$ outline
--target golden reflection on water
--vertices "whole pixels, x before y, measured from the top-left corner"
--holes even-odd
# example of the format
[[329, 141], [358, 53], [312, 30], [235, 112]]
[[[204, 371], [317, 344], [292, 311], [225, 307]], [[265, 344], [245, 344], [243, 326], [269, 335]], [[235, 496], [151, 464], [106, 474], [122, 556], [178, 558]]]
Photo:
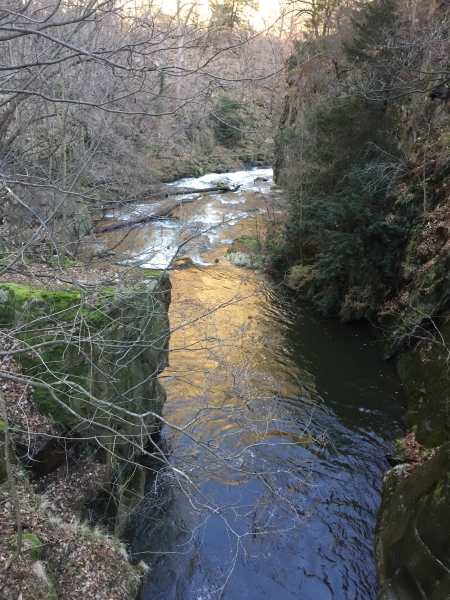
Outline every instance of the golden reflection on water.
[[[304, 431], [301, 423], [293, 422], [290, 414], [278, 401], [280, 396], [292, 397], [298, 394], [298, 378], [302, 373], [297, 365], [287, 363], [281, 364], [278, 358], [285, 342], [282, 327], [267, 314], [269, 281], [263, 276], [228, 264], [211, 267], [176, 270], [171, 272], [172, 290], [171, 318], [170, 365], [160, 377], [169, 394], [165, 410], [168, 419], [180, 427], [190, 422], [189, 430], [212, 446], [239, 454], [242, 448], [257, 445], [280, 444], [307, 447], [313, 442], [305, 424]], [[309, 392], [306, 402], [312, 402], [313, 385], [309, 379]]]
[[[260, 280], [252, 273], [242, 270], [240, 276], [236, 276], [236, 267], [229, 265], [221, 265], [216, 267], [203, 268], [194, 268], [172, 271], [170, 275], [172, 283], [172, 301], [169, 314], [172, 329], [170, 346], [171, 350], [170, 358], [171, 368], [164, 372], [165, 377], [175, 377], [199, 390], [214, 397], [216, 403], [227, 394], [227, 390], [236, 380], [238, 367], [247, 371], [251, 368], [256, 369], [257, 357], [260, 352], [261, 338], [258, 315], [259, 296], [264, 291]], [[234, 374], [230, 368], [231, 364], [236, 367]]]

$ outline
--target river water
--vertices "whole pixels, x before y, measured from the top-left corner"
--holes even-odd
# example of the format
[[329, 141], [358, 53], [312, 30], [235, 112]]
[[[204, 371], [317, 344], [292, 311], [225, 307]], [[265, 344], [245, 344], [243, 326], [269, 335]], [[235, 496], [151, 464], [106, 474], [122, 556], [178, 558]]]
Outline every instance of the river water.
[[[388, 467], [384, 454], [392, 451], [392, 441], [402, 433], [403, 397], [392, 365], [383, 362], [372, 335], [363, 325], [346, 325], [325, 319], [278, 287], [263, 274], [231, 265], [224, 256], [232, 240], [244, 233], [263, 237], [264, 226], [281, 211], [279, 195], [271, 189], [271, 170], [261, 170], [227, 175], [235, 182], [243, 183], [238, 192], [205, 196], [184, 205], [177, 221], [162, 221], [130, 230], [125, 241], [116, 233], [109, 235], [109, 243], [143, 266], [164, 268], [177, 250], [191, 258], [170, 272], [172, 284], [170, 367], [160, 376], [168, 394], [163, 417], [176, 427], [164, 427], [160, 442], [172, 468], [150, 471], [147, 484], [147, 495], [126, 535], [133, 555], [150, 566], [144, 596], [148, 600], [262, 600], [375, 600], [376, 578], [373, 556], [373, 537], [384, 472]], [[126, 219], [152, 210], [147, 204], [110, 216]], [[198, 188], [214, 179], [214, 175], [175, 183]]]

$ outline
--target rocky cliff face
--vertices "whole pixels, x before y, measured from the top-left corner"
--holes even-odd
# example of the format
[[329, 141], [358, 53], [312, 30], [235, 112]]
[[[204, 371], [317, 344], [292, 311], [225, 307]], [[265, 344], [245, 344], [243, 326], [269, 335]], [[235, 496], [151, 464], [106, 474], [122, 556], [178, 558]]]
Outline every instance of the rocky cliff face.
[[18, 355], [26, 374], [35, 380], [35, 400], [40, 410], [63, 425], [87, 436], [106, 435], [107, 430], [114, 430], [123, 439], [135, 440], [137, 446], [144, 447], [149, 435], [154, 431], [165, 400], [165, 390], [156, 378], [167, 365], [169, 332], [168, 311], [170, 300], [170, 280], [166, 275], [148, 281], [143, 285], [132, 288], [103, 288], [87, 294], [71, 289], [63, 291], [34, 289], [12, 284], [1, 284], [0, 289], [0, 316], [4, 325], [9, 325], [22, 343], [22, 348], [30, 350]]
[[[275, 169], [279, 184], [285, 188], [290, 208], [286, 227], [272, 242], [273, 256], [286, 271], [289, 285], [324, 311], [346, 320], [370, 319], [387, 359], [394, 359], [408, 400], [407, 425], [430, 459], [413, 470], [399, 466], [387, 474], [377, 533], [376, 548], [380, 587], [378, 600], [450, 599], [450, 532], [448, 521], [450, 463], [449, 458], [450, 424], [450, 104], [447, 83], [380, 105], [379, 120], [384, 126], [361, 124], [361, 115], [375, 115], [368, 102], [349, 98], [349, 91], [357, 88], [358, 66], [353, 69], [350, 81], [343, 85], [337, 62], [321, 57], [291, 68], [276, 151]], [[440, 24], [448, 21], [448, 9], [422, 6], [421, 20], [438, 18]], [[358, 135], [364, 137], [365, 154], [351, 152], [360, 143]], [[391, 154], [373, 152], [376, 138]], [[435, 69], [429, 56], [421, 54], [424, 69]], [[391, 181], [380, 193], [381, 175], [374, 176], [376, 170]], [[394, 177], [387, 173], [396, 162]], [[331, 106], [338, 95], [339, 105]]]
[[168, 275], [151, 278], [139, 285], [127, 288], [101, 287], [86, 294], [73, 287], [63, 291], [8, 284], [0, 285], [0, 321], [20, 343], [20, 353], [14, 356], [21, 362], [24, 375], [30, 378], [34, 389], [34, 399], [40, 412], [49, 416], [63, 426], [68, 437], [82, 440], [96, 451], [105, 451], [106, 470], [104, 486], [114, 498], [109, 516], [114, 519], [116, 534], [121, 534], [132, 511], [144, 496], [145, 471], [138, 465], [138, 459], [157, 429], [165, 400], [165, 390], [157, 378], [168, 363], [170, 283]]
[[385, 476], [383, 503], [381, 508], [377, 530], [376, 547], [379, 578], [378, 600], [445, 600], [449, 598], [450, 588], [450, 556], [449, 551], [450, 507], [450, 445], [445, 443], [432, 458], [405, 478], [402, 466], [398, 466]]

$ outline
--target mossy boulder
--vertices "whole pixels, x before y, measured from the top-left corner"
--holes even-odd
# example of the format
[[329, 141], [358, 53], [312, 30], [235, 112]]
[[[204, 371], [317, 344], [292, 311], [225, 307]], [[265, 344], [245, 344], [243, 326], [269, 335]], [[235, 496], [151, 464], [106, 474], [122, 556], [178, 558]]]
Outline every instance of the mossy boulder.
[[[134, 436], [137, 442], [145, 445], [147, 437], [156, 427], [156, 415], [160, 415], [165, 399], [165, 390], [156, 377], [167, 365], [169, 331], [168, 308], [170, 301], [170, 279], [165, 275], [134, 288], [105, 288], [84, 294], [75, 289], [63, 291], [42, 290], [12, 285], [2, 286], [4, 296], [9, 306], [13, 307], [15, 328], [25, 348], [44, 343], [40, 351], [20, 354], [19, 358], [25, 373], [37, 381], [34, 397], [39, 410], [68, 428], [73, 429], [89, 437], [106, 434], [102, 426], [113, 428], [119, 435]], [[52, 385], [55, 392], [38, 386], [38, 382]]]
[[51, 321], [55, 319], [69, 321], [74, 315], [74, 308], [79, 304], [81, 296], [79, 291], [75, 289], [60, 291], [33, 288], [29, 286], [14, 284], [1, 284], [0, 289], [0, 327], [9, 327], [25, 322], [29, 324], [36, 321], [36, 325], [41, 326], [49, 322], [49, 318], [42, 319], [51, 315]]
[[227, 259], [236, 266], [253, 269], [263, 267], [265, 263], [265, 257], [261, 254], [257, 254], [261, 249], [260, 241], [256, 238], [249, 235], [245, 235], [235, 240], [227, 252]]
[[450, 444], [446, 444], [428, 461], [414, 470], [409, 476], [400, 475], [392, 470], [385, 477], [383, 500], [379, 515], [376, 537], [376, 554], [379, 582], [378, 600], [447, 600], [450, 596], [450, 491]]
[[233, 248], [237, 250], [242, 249], [252, 253], [256, 253], [261, 250], [261, 246], [260, 241], [256, 238], [249, 235], [245, 235], [236, 239], [233, 244]]
[[43, 546], [42, 542], [36, 534], [32, 533], [25, 533], [22, 537], [22, 541], [24, 546], [24, 550], [28, 552], [32, 560], [36, 561], [40, 560], [42, 554]]
[[253, 269], [262, 267], [265, 262], [264, 256], [255, 254], [247, 254], [243, 252], [230, 252], [227, 254], [227, 258], [230, 262], [236, 266]]

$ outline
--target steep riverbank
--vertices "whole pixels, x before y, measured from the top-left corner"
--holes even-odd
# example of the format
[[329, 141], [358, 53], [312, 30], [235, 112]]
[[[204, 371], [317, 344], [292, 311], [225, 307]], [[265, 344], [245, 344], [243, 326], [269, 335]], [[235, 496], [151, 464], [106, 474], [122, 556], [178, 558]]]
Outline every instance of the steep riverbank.
[[[11, 491], [4, 467], [0, 469], [2, 489], [1, 505], [2, 523], [1, 561], [6, 564], [17, 543], [17, 521], [24, 531], [20, 554], [5, 574], [1, 590], [9, 597], [60, 599], [78, 597], [128, 599], [138, 597], [144, 569], [132, 567], [118, 538], [144, 494], [145, 470], [139, 463], [159, 425], [166, 393], [156, 377], [167, 365], [169, 326], [170, 282], [168, 276], [117, 266], [113, 269], [94, 271], [78, 267], [64, 271], [67, 280], [82, 281], [83, 285], [42, 285], [40, 278], [28, 277], [26, 286], [17, 274], [15, 283], [3, 281], [0, 285], [1, 364], [7, 421], [1, 421], [0, 454], [6, 458], [6, 432], [11, 437], [10, 458], [13, 478], [16, 482], [17, 496]], [[78, 523], [80, 519], [94, 525], [93, 512], [102, 497], [110, 526], [116, 537], [109, 537]], [[29, 264], [29, 273], [43, 275], [44, 266]]]
[[[448, 371], [450, 282], [449, 277], [448, 160], [439, 163], [447, 153], [439, 144], [436, 136], [433, 157], [427, 165], [427, 196], [430, 206], [424, 217], [417, 210], [397, 240], [395, 251], [389, 259], [391, 266], [389, 278], [384, 278], [371, 269], [363, 269], [352, 283], [347, 279], [338, 295], [333, 287], [333, 280], [325, 278], [310, 261], [319, 248], [323, 265], [335, 259], [334, 249], [320, 250], [320, 243], [313, 240], [304, 250], [309, 258], [290, 267], [288, 284], [300, 294], [345, 321], [369, 319], [384, 351], [385, 358], [395, 362], [408, 402], [406, 417], [407, 427], [421, 446], [421, 456], [431, 459], [416, 467], [408, 463], [400, 444], [398, 466], [386, 474], [382, 505], [379, 513], [376, 540], [379, 589], [379, 600], [444, 599], [450, 596], [448, 569], [450, 563], [448, 517], [450, 463], [448, 457], [450, 434], [450, 380]], [[422, 202], [413, 173], [418, 164], [410, 153], [409, 160], [415, 165], [386, 201], [381, 217], [385, 223], [405, 223], [404, 197], [408, 196], [408, 212], [416, 202]], [[379, 241], [371, 239], [358, 260], [369, 264], [372, 256], [380, 255]], [[444, 107], [440, 114], [444, 132], [448, 126], [448, 108]], [[415, 144], [415, 152], [420, 154], [420, 149]]]
[[[376, 539], [380, 600], [449, 598], [450, 590], [448, 575], [450, 538], [443, 507], [448, 504], [450, 421], [448, 354], [450, 339], [450, 237], [450, 164], [448, 156], [450, 123], [447, 81], [439, 76], [448, 56], [448, 8], [419, 2], [416, 18], [422, 29], [420, 40], [416, 38], [416, 23], [399, 3], [377, 1], [363, 6], [341, 41], [329, 36], [317, 41], [318, 57], [299, 50], [289, 63], [288, 85], [276, 150], [276, 177], [290, 201], [286, 227], [275, 230], [271, 243], [272, 256], [279, 269], [285, 271], [288, 285], [326, 314], [338, 317], [344, 322], [368, 320], [380, 342], [385, 358], [395, 362], [408, 403], [406, 418], [409, 439], [421, 444], [419, 455], [410, 456], [400, 441], [394, 470], [387, 474]], [[406, 48], [413, 37], [420, 50], [415, 57], [421, 73], [420, 80], [399, 57], [391, 41], [400, 39]], [[442, 54], [425, 52], [429, 27], [442, 32]], [[371, 78], [386, 85], [383, 95]]]

